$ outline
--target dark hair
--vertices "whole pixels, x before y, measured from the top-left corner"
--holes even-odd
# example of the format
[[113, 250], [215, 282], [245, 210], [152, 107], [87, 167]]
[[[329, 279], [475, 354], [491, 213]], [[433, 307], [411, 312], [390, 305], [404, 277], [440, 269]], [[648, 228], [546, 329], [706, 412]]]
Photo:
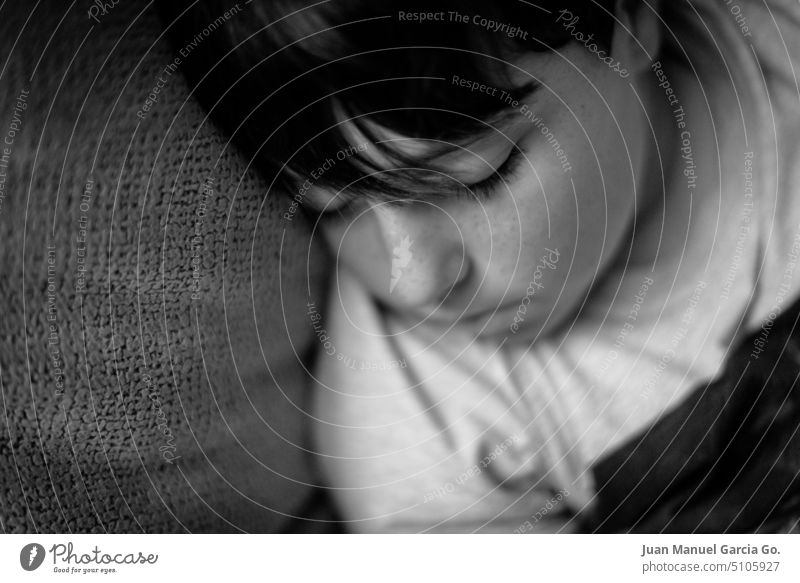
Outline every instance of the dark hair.
[[[613, 0], [528, 1], [426, 0], [331, 0], [314, 3], [308, 0], [255, 0], [246, 5], [228, 0], [162, 0], [158, 6], [176, 49], [184, 57], [181, 64], [199, 100], [217, 123], [270, 181], [290, 189], [328, 158], [353, 146], [339, 123], [345, 115], [370, 139], [374, 137], [364, 119], [404, 136], [459, 142], [483, 133], [507, 111], [505, 101], [479, 92], [472, 92], [451, 82], [453, 76], [495, 86], [520, 99], [532, 85], [512, 85], [506, 61], [527, 51], [545, 51], [561, 47], [571, 39], [569, 31], [556, 21], [559, 10], [569, 9], [603, 47], [609, 47], [613, 24]], [[324, 183], [338, 189], [357, 181], [357, 192], [376, 190], [397, 192], [397, 173], [372, 173], [373, 166], [362, 156], [348, 156], [324, 173]], [[421, 22], [403, 15], [441, 13], [443, 18]], [[404, 158], [386, 146], [381, 149], [397, 161]], [[450, 19], [451, 12], [466, 16], [468, 21]]]

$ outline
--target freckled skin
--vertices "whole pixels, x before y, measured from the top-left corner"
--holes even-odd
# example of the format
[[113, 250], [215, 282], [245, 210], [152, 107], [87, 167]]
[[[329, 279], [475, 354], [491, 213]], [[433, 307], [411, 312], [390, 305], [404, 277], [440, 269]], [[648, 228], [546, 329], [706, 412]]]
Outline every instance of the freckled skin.
[[[528, 157], [512, 179], [484, 201], [461, 198], [421, 202], [405, 206], [378, 204], [339, 221], [326, 222], [322, 228], [339, 267], [354, 274], [375, 298], [408, 319], [410, 325], [426, 318], [439, 324], [457, 321], [484, 335], [506, 335], [546, 248], [559, 251], [559, 262], [554, 269], [546, 269], [522, 325], [535, 332], [553, 330], [578, 310], [595, 278], [600, 278], [628, 239], [635, 211], [649, 202], [642, 187], [648, 173], [643, 169], [655, 145], [641, 104], [630, 87], [636, 76], [624, 80], [579, 46], [572, 43], [555, 54], [532, 54], [517, 62], [519, 79], [533, 78], [543, 85], [525, 104], [548, 127], [566, 155], [571, 169], [566, 171], [538, 126], [521, 114], [459, 154], [452, 168], [470, 167], [484, 178], [487, 165], [482, 160], [503, 163], [515, 142]], [[411, 256], [390, 292], [393, 251], [406, 236], [411, 240]], [[645, 66], [639, 77], [647, 79]]]

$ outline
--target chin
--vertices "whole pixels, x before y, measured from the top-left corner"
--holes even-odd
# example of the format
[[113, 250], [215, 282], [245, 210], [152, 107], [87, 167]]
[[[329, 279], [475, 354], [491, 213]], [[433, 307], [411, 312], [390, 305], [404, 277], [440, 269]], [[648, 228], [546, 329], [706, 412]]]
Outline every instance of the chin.
[[503, 341], [511, 343], [529, 343], [534, 339], [549, 331], [552, 327], [553, 321], [544, 322], [539, 313], [532, 313], [530, 307], [525, 315], [521, 317], [518, 305], [501, 307], [495, 312], [485, 312], [474, 316], [466, 315], [455, 322], [456, 327], [462, 328], [480, 339]]
[[518, 315], [519, 305], [503, 305], [495, 309], [470, 311], [464, 313], [447, 311], [443, 308], [425, 312], [398, 306], [389, 306], [384, 303], [384, 308], [394, 313], [406, 330], [420, 326], [439, 334], [449, 329], [453, 332], [464, 334], [484, 340], [509, 341], [529, 341], [540, 331], [542, 323], [534, 320], [529, 308], [527, 317], [515, 325], [515, 319]]
[[478, 311], [474, 313], [467, 312], [463, 314], [450, 314], [437, 310], [426, 317], [418, 314], [411, 317], [416, 323], [424, 321], [431, 326], [436, 326], [444, 329], [452, 327], [452, 331], [465, 333], [475, 337], [486, 338], [494, 338], [501, 340], [505, 337], [513, 337], [512, 326], [516, 312], [516, 307], [502, 306], [494, 310]]
[[514, 310], [508, 311], [504, 310], [493, 315], [487, 315], [479, 319], [468, 320], [462, 324], [478, 337], [485, 339], [491, 339], [512, 341], [516, 339], [526, 338], [535, 327], [529, 323], [522, 323], [516, 326], [513, 326], [516, 313]]

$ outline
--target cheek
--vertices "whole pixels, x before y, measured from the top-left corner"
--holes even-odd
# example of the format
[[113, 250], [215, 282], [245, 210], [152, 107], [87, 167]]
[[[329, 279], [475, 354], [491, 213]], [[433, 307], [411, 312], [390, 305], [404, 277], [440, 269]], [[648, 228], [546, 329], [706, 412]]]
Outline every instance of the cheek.
[[502, 212], [495, 215], [499, 225], [492, 243], [496, 258], [493, 262], [494, 281], [512, 284], [506, 295], [522, 296], [533, 279], [544, 285], [536, 290], [540, 314], [556, 310], [556, 316], [568, 311], [581, 300], [597, 273], [601, 271], [624, 235], [629, 213], [629, 197], [622, 191], [609, 185], [604, 198], [598, 163], [587, 140], [567, 139], [562, 143], [570, 152], [571, 171], [566, 172], [551, 152], [539, 153], [538, 160], [547, 160], [548, 153], [551, 161], [537, 165], [538, 177], [529, 178], [515, 193], [513, 200], [506, 197]]
[[620, 244], [628, 234], [628, 230], [636, 208], [636, 199], [630, 167], [624, 147], [620, 140], [607, 140], [601, 144], [595, 143], [595, 149], [603, 148], [603, 153], [598, 152], [598, 159], [586, 160], [574, 177], [577, 218], [577, 249], [582, 266], [586, 268], [601, 269], [610, 261], [617, 252]]
[[[540, 213], [542, 220], [535, 221], [540, 232], [532, 234], [534, 245], [547, 242], [560, 245], [570, 258], [574, 252], [573, 269], [583, 271], [603, 264], [624, 236], [635, 206], [634, 191], [626, 144], [616, 123], [620, 120], [599, 107], [591, 111], [589, 105], [575, 106], [575, 114], [583, 112], [580, 117], [560, 116], [557, 135], [568, 163], [567, 169], [554, 158], [553, 151], [549, 152], [552, 163], [547, 166], [543, 176], [545, 199], [532, 207], [532, 213]], [[540, 158], [548, 153], [539, 152]]]
[[[562, 255], [571, 256], [579, 240], [579, 233], [583, 228], [582, 222], [584, 212], [589, 216], [588, 209], [581, 208], [584, 202], [577, 198], [572, 186], [571, 176], [563, 171], [560, 164], [550, 162], [537, 165], [537, 173], [526, 180], [515, 193], [513, 201], [509, 203], [507, 213], [515, 215], [513, 228], [510, 219], [500, 232], [518, 247], [520, 254], [520, 265], [524, 271], [532, 263], [536, 263], [545, 248], [558, 249]], [[547, 160], [545, 156], [537, 153], [538, 160]], [[509, 237], [512, 231], [520, 231], [515, 237]], [[520, 276], [524, 279], [530, 275], [523, 272]]]

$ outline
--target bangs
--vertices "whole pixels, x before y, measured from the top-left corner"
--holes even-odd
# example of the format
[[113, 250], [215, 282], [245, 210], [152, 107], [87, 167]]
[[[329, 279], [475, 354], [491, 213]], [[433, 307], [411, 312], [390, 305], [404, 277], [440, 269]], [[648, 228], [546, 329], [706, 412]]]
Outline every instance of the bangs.
[[[312, 152], [319, 151], [319, 143], [348, 144], [335, 152], [335, 160], [329, 157], [324, 161], [327, 166], [323, 172], [313, 171], [312, 180], [329, 188], [337, 190], [344, 200], [365, 197], [379, 201], [413, 199], [416, 195], [431, 199], [453, 185], [453, 178], [443, 175], [438, 159], [457, 150], [469, 149], [471, 145], [502, 126], [517, 114], [517, 110], [503, 109], [484, 120], [447, 110], [419, 107], [402, 109], [404, 115], [437, 115], [443, 127], [456, 130], [438, 135], [421, 132], [415, 135], [401, 135], [387, 139], [382, 129], [398, 134], [405, 129], [398, 127], [376, 127], [377, 112], [359, 114], [342, 108], [340, 121], [327, 131], [330, 136], [320, 136], [307, 146]], [[307, 167], [290, 159], [286, 167], [296, 183], [310, 180]], [[403, 146], [407, 139], [426, 146], [424, 153], [410, 153]], [[534, 89], [533, 83], [523, 85], [517, 90], [523, 96]], [[347, 129], [350, 124], [365, 139], [356, 141], [353, 132]], [[381, 159], [381, 164], [375, 161], [376, 156]]]
[[[430, 170], [432, 159], [484, 136], [510, 112], [501, 92], [518, 102], [534, 88], [534, 82], [512, 83], [510, 62], [525, 53], [552, 50], [570, 41], [569, 31], [556, 22], [558, 11], [566, 7], [592, 24], [599, 44], [609, 39], [613, 26], [612, 1], [528, 2], [509, 0], [491, 4], [477, 1], [391, 0], [380, 2], [357, 0], [334, 0], [313, 4], [306, 0], [254, 0], [190, 52], [183, 64], [198, 97], [214, 119], [270, 182], [292, 192], [300, 179], [361, 195], [376, 189], [390, 196], [407, 195], [410, 186], [430, 186], [437, 180]], [[159, 5], [177, 47], [235, 3], [219, 0], [164, 0]], [[442, 144], [425, 157], [411, 157], [374, 133], [376, 125], [401, 136]], [[403, 172], [385, 172], [364, 155], [363, 147], [380, 149], [380, 154]], [[369, 145], [356, 143], [344, 129], [343, 120], [350, 120]], [[453, 79], [493, 88], [495, 95], [473, 90]], [[441, 20], [416, 21], [402, 15], [441, 14]]]

